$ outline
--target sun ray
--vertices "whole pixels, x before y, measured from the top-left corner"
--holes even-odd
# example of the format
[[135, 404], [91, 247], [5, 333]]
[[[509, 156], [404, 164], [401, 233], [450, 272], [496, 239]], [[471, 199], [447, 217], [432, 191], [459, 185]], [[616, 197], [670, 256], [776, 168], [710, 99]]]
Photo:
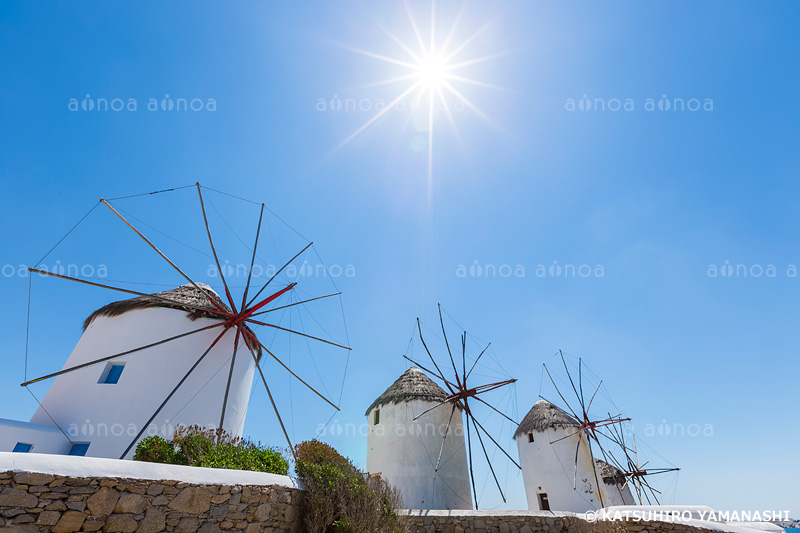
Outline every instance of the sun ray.
[[356, 86], [355, 88], [363, 89], [393, 84], [403, 81], [415, 79], [419, 76], [415, 73], [398, 76], [384, 80], [379, 81], [367, 84]]
[[507, 51], [501, 52], [464, 61], [457, 63], [452, 64], [448, 64], [447, 69], [449, 70], [453, 70], [461, 68], [483, 62], [495, 59], [509, 55], [518, 52], [515, 50], [509, 50]]
[[445, 57], [447, 57], [446, 51], [449, 44], [455, 34], [455, 31], [462, 16], [464, 12], [466, 7], [466, 3], [462, 3], [462, 5], [445, 39], [440, 48], [441, 54]]
[[414, 51], [387, 29], [383, 26], [378, 26], [384, 33], [404, 50], [408, 54], [416, 61], [418, 62], [422, 61], [422, 57]]
[[408, 5], [407, 0], [403, 0], [403, 3], [414, 33], [416, 37], [423, 55], [424, 57], [427, 53], [424, 42], [412, 14]]
[[449, 90], [458, 98], [469, 108], [480, 117], [489, 123], [494, 125], [490, 118], [478, 108], [467, 98], [448, 82], [444, 80], [443, 85]]
[[436, 50], [435, 43], [435, 0], [431, 0], [431, 9], [430, 38], [430, 42], [429, 55], [434, 55]]
[[447, 103], [446, 98], [443, 91], [441, 85], [437, 90], [442, 106], [449, 121], [452, 127], [458, 141], [462, 149], [465, 149], [464, 145], [463, 140], [459, 132], [453, 116]]
[[431, 200], [432, 190], [432, 179], [433, 157], [433, 150], [434, 110], [434, 91], [432, 87], [428, 92], [429, 94], [429, 110], [428, 133], [428, 199]]
[[347, 45], [336, 43], [336, 45], [353, 52], [386, 62], [395, 64], [412, 69], [418, 68], [416, 64], [411, 63], [387, 56], [354, 47]]
[[482, 87], [495, 90], [506, 92], [513, 92], [512, 90], [501, 86], [496, 85], [483, 82], [469, 78], [464, 77], [451, 74], [447, 74], [445, 78]]
[[474, 33], [460, 44], [459, 46], [446, 56], [446, 61], [450, 61], [454, 57], [460, 52], [484, 31], [490, 27], [495, 21], [504, 11], [504, 9], [502, 9], [493, 16]]
[[385, 107], [349, 136], [333, 149], [332, 152], [336, 152], [371, 125], [382, 116], [397, 105], [401, 101], [410, 93], [419, 86], [419, 82], [416, 82], [404, 91]]
[[524, 148], [524, 145], [521, 140], [505, 128], [494, 122], [454, 87], [449, 83], [445, 81], [444, 84], [456, 97], [463, 101], [466, 106], [490, 125], [498, 131], [502, 133], [515, 142], [519, 147]]

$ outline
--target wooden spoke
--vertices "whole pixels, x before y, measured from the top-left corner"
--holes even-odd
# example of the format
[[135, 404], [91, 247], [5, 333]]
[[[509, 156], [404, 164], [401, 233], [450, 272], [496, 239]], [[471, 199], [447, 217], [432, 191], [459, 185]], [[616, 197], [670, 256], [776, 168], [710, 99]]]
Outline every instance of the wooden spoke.
[[255, 324], [272, 328], [291, 333], [308, 338], [347, 350], [351, 350], [351, 348], [340, 344], [317, 337], [303, 333], [298, 331], [267, 323], [258, 321], [248, 318], [244, 321]]
[[280, 425], [285, 438], [288, 444], [288, 445], [296, 464], [297, 460], [297, 456], [296, 451], [291, 441], [271, 392], [258, 360], [253, 350], [249, 350], [252, 356], [262, 382], [268, 395], [269, 399]]
[[469, 377], [480, 359], [486, 351], [491, 345], [491, 341], [480, 353], [474, 362], [468, 373], [467, 373], [465, 377]]
[[172, 390], [141, 429], [121, 455], [119, 459], [124, 459], [127, 454], [136, 443], [152, 422], [178, 390], [194, 371], [197, 367], [225, 334], [229, 330], [226, 327], [216, 338], [209, 347], [198, 359], [184, 376]]
[[335, 293], [329, 294], [312, 298], [305, 300], [296, 302], [282, 306], [251, 314], [250, 316], [257, 316], [288, 308], [303, 304], [322, 299], [343, 294], [340, 292]]
[[[578, 392], [565, 361], [565, 359], [561, 350], [559, 350], [559, 353], [571, 385], [575, 394], [578, 399], [581, 406], [583, 412], [585, 413], [585, 408], [582, 397]], [[582, 417], [578, 417], [578, 418], [582, 420]], [[579, 370], [580, 372], [580, 365]]]
[[424, 366], [404, 355], [402, 356], [416, 366], [422, 370], [441, 380], [445, 383], [447, 387], [451, 389], [455, 386], [442, 376], [430, 370]]
[[[417, 318], [418, 330], [421, 342], [425, 350], [434, 366], [439, 373], [439, 377], [446, 383], [448, 388], [453, 395], [456, 391], [445, 378], [443, 373], [436, 362], [426, 344], [422, 335], [420, 322], [418, 316]], [[421, 365], [420, 368], [424, 368]]]
[[293, 257], [278, 270], [262, 287], [250, 301], [248, 301], [245, 307], [250, 307], [252, 304], [258, 297], [275, 278], [291, 263], [311, 246], [314, 244], [311, 242]]
[[469, 471], [470, 475], [474, 501], [475, 505], [475, 509], [478, 510], [479, 506], [478, 502], [475, 482], [474, 477], [473, 465], [472, 456], [471, 446], [470, 427], [470, 416], [466, 416], [467, 432], [468, 453], [469, 465]]
[[[551, 382], [564, 403], [576, 419], [581, 421], [582, 417], [578, 416], [575, 411], [574, 411], [561, 393], [558, 387], [552, 377], [546, 364], [543, 364], [544, 368]], [[541, 395], [540, 398], [545, 399]]]
[[148, 239], [115, 209], [104, 199], [99, 200], [114, 213], [118, 217], [132, 230], [147, 243], [150, 247], [194, 287], [206, 296], [207, 299], [221, 312], [225, 313], [225, 309], [205, 290], [198, 285], [190, 278]]
[[478, 396], [474, 396], [473, 398], [478, 401], [485, 405], [514, 424], [518, 426], [518, 423], [496, 408], [490, 404], [479, 397]]
[[464, 387], [459, 377], [458, 371], [456, 368], [455, 362], [450, 349], [449, 344], [443, 322], [443, 319], [440, 305], [438, 305], [439, 314], [441, 327], [446, 345], [449, 357], [453, 368], [456, 382], [460, 387]]
[[185, 308], [217, 315], [223, 318], [232, 318], [231, 314], [217, 310], [195, 306], [179, 302], [154, 294], [145, 293], [98, 283], [83, 279], [68, 276], [51, 272], [39, 270], [34, 268], [28, 268], [29, 272], [40, 274], [76, 282], [100, 288], [103, 288], [119, 292], [156, 299], [173, 305], [179, 308]]
[[507, 503], [501, 487], [493, 467], [487, 451], [482, 440], [480, 431], [476, 429], [476, 435], [477, 435], [486, 460], [491, 472], [499, 492], [504, 503]]
[[76, 370], [108, 361], [143, 350], [192, 335], [214, 328], [224, 325], [221, 321], [219, 324], [213, 324], [209, 326], [184, 333], [142, 346], [133, 349], [107, 356], [84, 363], [60, 370], [39, 378], [33, 379], [24, 383], [20, 383], [20, 387], [26, 387], [35, 383], [73, 372]]
[[[220, 430], [224, 429], [224, 422], [228, 399], [232, 380], [234, 371], [239, 340], [241, 328], [237, 327], [235, 337], [228, 378], [224, 395], [220, 418], [219, 426]], [[221, 432], [218, 436], [218, 443], [221, 438]]]
[[171, 337], [146, 345], [140, 347], [97, 359], [89, 362], [84, 363], [25, 382], [20, 385], [24, 387], [51, 378], [104, 362], [114, 359], [169, 342], [214, 328], [225, 325], [221, 322], [195, 330]]
[[232, 297], [222, 269], [218, 257], [212, 238], [205, 208], [202, 194], [199, 182], [197, 182], [196, 185], [206, 230], [209, 242], [216, 265], [221, 278], [228, 301], [234, 314], [238, 314], [235, 304]]
[[251, 260], [251, 264], [250, 268], [248, 272], [248, 278], [243, 295], [242, 304], [242, 308], [244, 311], [246, 304], [249, 290], [252, 277], [252, 273], [259, 239], [265, 205], [262, 202], [260, 212], [253, 252]]
[[[454, 403], [452, 406], [451, 412], [443, 437], [434, 471], [434, 472], [438, 472], [442, 457], [443, 453], [444, 446], [452, 421], [456, 409], [456, 405]], [[420, 416], [419, 414], [414, 420]]]
[[587, 439], [591, 462], [596, 483], [597, 496], [598, 496], [601, 507], [605, 507], [602, 495], [602, 492], [600, 484], [597, 473], [597, 467], [595, 458], [593, 453], [592, 444], [592, 439]]
[[255, 313], [259, 309], [265, 306], [293, 288], [298, 284], [292, 282], [291, 284], [275, 293], [257, 304], [251, 307], [237, 316], [237, 320], [239, 321], [247, 319]]
[[454, 409], [456, 404], [449, 399], [445, 399], [445, 400], [437, 404], [436, 405], [425, 410], [421, 413], [412, 418], [414, 421], [418, 419], [429, 412], [434, 410], [443, 405], [448, 403], [452, 403], [454, 407]]
[[322, 394], [306, 382], [295, 373], [285, 364], [258, 340], [256, 336], [245, 329], [242, 329], [243, 333], [255, 344], [261, 347], [265, 351], [288, 372], [295, 378], [330, 405], [338, 411], [339, 407], [329, 400]]
[[590, 410], [591, 406], [596, 395], [602, 385], [603, 381], [601, 379], [588, 404], [587, 409], [587, 411]]
[[468, 416], [473, 419], [473, 423], [484, 432], [495, 445], [517, 468], [521, 470], [521, 467], [491, 435], [477, 420], [474, 416], [470, 415]]

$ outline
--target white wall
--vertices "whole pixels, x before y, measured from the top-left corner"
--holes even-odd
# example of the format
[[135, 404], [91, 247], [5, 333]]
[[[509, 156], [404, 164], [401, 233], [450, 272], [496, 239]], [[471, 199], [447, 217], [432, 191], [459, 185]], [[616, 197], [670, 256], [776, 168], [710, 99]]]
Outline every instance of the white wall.
[[467, 462], [464, 429], [461, 412], [456, 410], [447, 436], [438, 475], [434, 472], [443, 436], [451, 411], [451, 406], [446, 404], [424, 415], [415, 422], [412, 417], [437, 404], [418, 400], [396, 404], [387, 404], [380, 406], [380, 423], [375, 425], [375, 408], [368, 415], [369, 432], [368, 437], [367, 472], [380, 475], [384, 479], [401, 490], [404, 507], [411, 509], [473, 509]]
[[0, 419], [0, 452], [12, 452], [17, 443], [33, 444], [31, 453], [50, 454], [68, 454], [72, 446], [69, 440], [58, 429], [48, 426], [43, 426], [30, 423], [4, 419]]
[[[580, 433], [574, 435], [576, 427], [550, 428], [544, 432], [533, 431], [534, 442], [530, 442], [527, 434], [517, 436], [517, 443], [528, 505], [530, 511], [540, 510], [539, 493], [547, 493], [551, 510], [575, 512], [579, 513], [598, 509], [602, 506], [596, 492], [595, 469], [589, 449], [587, 439]], [[601, 475], [597, 472], [603, 504], [606, 506], [613, 505], [634, 504], [628, 486], [622, 494], [616, 484], [610, 485], [604, 482]], [[579, 439], [581, 441], [576, 470], [575, 454]], [[600, 452], [595, 445], [595, 454]]]
[[601, 483], [604, 487], [603, 496], [603, 500], [605, 507], [614, 506], [625, 506], [636, 505], [630, 487], [630, 483], [626, 484], [607, 484], [599, 477]]
[[126, 478], [148, 480], [172, 480], [196, 484], [233, 485], [276, 485], [293, 488], [302, 488], [298, 481], [287, 476], [262, 472], [194, 467], [112, 459], [79, 457], [31, 453], [27, 454], [0, 452], [0, 471], [48, 473], [54, 475], [73, 477], [105, 477], [122, 479]]
[[[218, 327], [115, 359], [111, 362], [125, 362], [125, 367], [117, 384], [98, 384], [108, 363], [102, 363], [59, 376], [53, 382], [42, 403], [46, 410], [70, 436], [74, 442], [90, 442], [87, 456], [118, 458], [161, 403], [222, 330]], [[220, 322], [209, 317], [191, 321], [184, 311], [167, 308], [149, 308], [130, 311], [115, 317], [97, 317], [83, 334], [64, 366], [68, 368], [92, 360], [142, 346]], [[235, 330], [230, 329], [165, 406], [143, 436], [157, 432], [169, 438], [176, 424], [218, 426], [229, 369]], [[242, 433], [255, 367], [251, 354], [244, 343], [240, 341], [224, 425], [225, 430], [239, 437]], [[40, 406], [31, 419], [32, 423], [48, 426], [55, 424]], [[132, 458], [134, 447], [125, 458]]]

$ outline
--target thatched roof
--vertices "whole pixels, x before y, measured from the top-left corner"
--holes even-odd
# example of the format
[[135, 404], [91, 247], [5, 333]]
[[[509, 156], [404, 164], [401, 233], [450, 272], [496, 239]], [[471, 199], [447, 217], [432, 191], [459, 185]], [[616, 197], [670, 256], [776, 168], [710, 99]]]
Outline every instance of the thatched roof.
[[[98, 309], [86, 318], [83, 325], [84, 332], [97, 317], [105, 316], [110, 317], [118, 316], [133, 310], [162, 307], [185, 311], [189, 319], [193, 321], [203, 317], [215, 319], [222, 319], [219, 315], [212, 312], [206, 312], [182, 306], [183, 304], [211, 311], [217, 311], [205, 294], [192, 285], [188, 284], [166, 291], [147, 296], [142, 296], [110, 303]], [[225, 312], [230, 312], [230, 308], [224, 303], [216, 292], [207, 285], [198, 283]], [[176, 302], [175, 305], [153, 296], [161, 297]], [[257, 345], [257, 356], [261, 357], [261, 347]]]
[[545, 400], [538, 400], [524, 418], [518, 427], [514, 435], [515, 439], [521, 435], [536, 431], [537, 432], [543, 432], [550, 428], [561, 428], [577, 426], [580, 424], [573, 417], [558, 407]]
[[434, 402], [442, 402], [448, 397], [447, 393], [427, 376], [423, 371], [415, 367], [411, 367], [406, 371], [381, 395], [372, 403], [366, 411], [364, 415], [368, 415], [373, 408], [392, 403], [398, 403], [419, 400]]
[[625, 483], [625, 476], [622, 471], [600, 459], [596, 459], [596, 463], [598, 468], [598, 473], [603, 479], [604, 483], [612, 485], [617, 484], [621, 485]]

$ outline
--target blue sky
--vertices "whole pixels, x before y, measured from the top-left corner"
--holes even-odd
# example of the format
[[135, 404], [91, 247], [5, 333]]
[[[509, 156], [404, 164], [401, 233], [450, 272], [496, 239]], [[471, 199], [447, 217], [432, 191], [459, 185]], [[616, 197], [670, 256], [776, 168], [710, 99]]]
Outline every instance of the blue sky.
[[[427, 112], [394, 108], [342, 147], [335, 148], [375, 115], [375, 106], [392, 101], [408, 84], [367, 85], [405, 73], [403, 68], [352, 50], [358, 49], [407, 61], [412, 58], [383, 29], [415, 49], [415, 37], [402, 3], [352, 2], [111, 2], [3, 3], [0, 9], [0, 147], [3, 322], [0, 418], [28, 419], [36, 405], [22, 388], [28, 279], [12, 272], [39, 259], [101, 196], [114, 197], [195, 183], [261, 201], [312, 241], [327, 264], [352, 265], [356, 275], [339, 277], [352, 352], [338, 423], [362, 424], [364, 409], [407, 367], [404, 354], [416, 316], [435, 326], [437, 301], [474, 336], [491, 341], [501, 365], [517, 378], [516, 400], [520, 417], [539, 397], [542, 365], [559, 349], [583, 358], [634, 423], [640, 439], [681, 469], [674, 501], [729, 509], [786, 509], [799, 514], [796, 408], [798, 285], [797, 181], [800, 132], [793, 97], [800, 78], [796, 62], [800, 5], [790, 2], [723, 1], [505, 2], [438, 2], [435, 21], [439, 45], [462, 9], [452, 43], [469, 41], [454, 62], [484, 58], [457, 73], [496, 87], [453, 81], [465, 101], [450, 95], [453, 125], [440, 107], [434, 114], [430, 173]], [[76, 311], [33, 314], [32, 325], [53, 332], [33, 340], [32, 364], [58, 368], [78, 337], [80, 319], [113, 296], [55, 288], [35, 280], [34, 288]], [[119, 267], [165, 284], [179, 281], [134, 252], [125, 239], [91, 247], [87, 233], [57, 260]], [[264, 442], [280, 444], [280, 432], [256, 395], [245, 432]], [[298, 440], [331, 415], [300, 395], [292, 406]], [[85, 97], [136, 101], [137, 111], [82, 111]], [[204, 101], [201, 111], [148, 111], [148, 100], [166, 98]], [[367, 446], [363, 438], [329, 435], [328, 441], [363, 465]], [[663, 431], [642, 437], [648, 424], [654, 427], [713, 426], [712, 435], [680, 436]], [[421, 34], [430, 35], [431, 3], [408, 3]], [[591, 267], [589, 277], [548, 274], [553, 264]], [[508, 479], [509, 508], [524, 507], [521, 481]], [[703, 103], [698, 111], [674, 110], [675, 99]], [[515, 271], [510, 277], [484, 274], [505, 264]], [[611, 112], [615, 98], [633, 109]]]

